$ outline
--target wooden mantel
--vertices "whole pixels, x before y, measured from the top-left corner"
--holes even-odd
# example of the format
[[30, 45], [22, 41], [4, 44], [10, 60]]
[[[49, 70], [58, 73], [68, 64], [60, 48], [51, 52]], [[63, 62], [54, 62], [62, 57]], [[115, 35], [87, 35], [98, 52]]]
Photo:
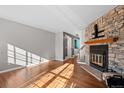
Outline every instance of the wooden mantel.
[[118, 37], [114, 37], [116, 38], [109, 38], [105, 39], [93, 40], [92, 41], [90, 40], [84, 43], [87, 44], [91, 45], [95, 44], [97, 44], [101, 43], [99, 44], [104, 43], [112, 43], [117, 41], [118, 39]]

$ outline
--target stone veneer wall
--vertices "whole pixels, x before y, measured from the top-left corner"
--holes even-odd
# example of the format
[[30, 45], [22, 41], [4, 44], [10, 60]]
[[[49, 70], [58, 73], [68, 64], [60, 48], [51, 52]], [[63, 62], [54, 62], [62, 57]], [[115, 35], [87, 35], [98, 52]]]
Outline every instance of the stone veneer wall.
[[[104, 32], [102, 33], [100, 33], [105, 35], [104, 39], [105, 38], [114, 37], [116, 36], [119, 37], [119, 40], [116, 42], [109, 44], [108, 43], [109, 47], [109, 67], [110, 67], [114, 64], [112, 63], [116, 63], [120, 66], [117, 67], [124, 68], [124, 5], [119, 5], [121, 6], [118, 6], [111, 10], [106, 14], [99, 18], [95, 21], [88, 25], [86, 29], [85, 30], [85, 41], [91, 40], [92, 35], [91, 35], [94, 31], [94, 25], [97, 24], [98, 24], [99, 31], [100, 30], [104, 30]], [[89, 45], [86, 45], [85, 52], [87, 57], [89, 54]], [[102, 39], [101, 37], [100, 39]]]

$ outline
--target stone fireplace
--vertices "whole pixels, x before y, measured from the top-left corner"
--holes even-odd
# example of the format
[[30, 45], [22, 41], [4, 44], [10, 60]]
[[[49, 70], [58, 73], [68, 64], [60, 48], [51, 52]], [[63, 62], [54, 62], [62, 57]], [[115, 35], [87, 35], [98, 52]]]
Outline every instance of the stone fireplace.
[[95, 46], [90, 46], [90, 66], [91, 66], [103, 72], [103, 71], [107, 71], [108, 67], [108, 45], [93, 45]]
[[97, 40], [111, 40], [108, 38], [112, 38], [116, 37], [119, 39], [115, 42], [104, 42], [100, 43], [101, 41], [98, 43], [97, 41], [97, 44], [93, 43], [94, 44], [86, 44], [85, 51], [85, 58], [88, 64], [93, 67], [101, 71], [104, 71], [108, 69], [106, 68], [111, 68], [112, 66], [116, 64], [119, 69], [116, 69], [118, 72], [120, 68], [124, 73], [124, 5], [120, 5], [111, 10], [106, 14], [96, 20], [87, 26], [85, 30], [85, 41], [93, 41], [95, 42]]

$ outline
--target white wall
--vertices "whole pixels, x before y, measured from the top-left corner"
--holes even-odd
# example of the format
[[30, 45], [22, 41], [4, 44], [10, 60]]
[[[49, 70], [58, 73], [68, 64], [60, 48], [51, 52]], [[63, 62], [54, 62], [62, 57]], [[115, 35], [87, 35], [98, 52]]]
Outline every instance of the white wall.
[[[86, 63], [88, 59], [89, 60], [88, 56], [86, 55], [84, 54], [86, 54], [85, 51], [85, 46], [80, 52], [80, 61], [85, 61]], [[81, 31], [80, 31], [79, 35], [80, 39], [81, 47], [85, 45], [84, 43], [85, 41], [85, 29]]]
[[46, 31], [34, 28], [21, 24], [11, 21], [3, 19], [0, 19], [0, 63], [6, 63], [7, 61], [7, 45], [8, 43], [16, 46], [25, 50], [33, 53], [45, 58], [50, 59], [54, 59], [55, 57], [55, 34], [51, 32]]
[[68, 36], [67, 37], [67, 58], [70, 58], [72, 55], [72, 38]]
[[56, 33], [55, 40], [55, 58], [56, 60], [60, 60], [63, 61], [63, 32], [58, 32], [60, 33]]

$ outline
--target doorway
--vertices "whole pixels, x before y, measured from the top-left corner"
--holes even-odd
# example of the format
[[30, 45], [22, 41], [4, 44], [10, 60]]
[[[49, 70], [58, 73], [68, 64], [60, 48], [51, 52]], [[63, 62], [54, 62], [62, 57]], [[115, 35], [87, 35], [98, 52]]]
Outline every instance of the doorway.
[[74, 56], [77, 50], [78, 50], [76, 45], [74, 45], [78, 43], [74, 41], [79, 40], [79, 37], [74, 36], [65, 32], [63, 34], [63, 59], [69, 58], [73, 56], [73, 54]]

